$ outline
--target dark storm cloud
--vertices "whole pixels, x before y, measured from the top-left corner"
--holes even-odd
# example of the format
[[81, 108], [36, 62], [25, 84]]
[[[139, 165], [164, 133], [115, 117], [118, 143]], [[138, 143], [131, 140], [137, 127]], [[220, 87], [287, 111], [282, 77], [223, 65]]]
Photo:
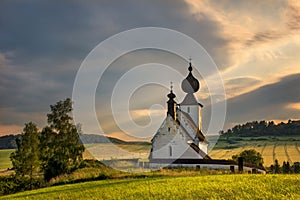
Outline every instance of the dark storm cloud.
[[7, 123], [15, 117], [8, 117], [7, 108], [13, 109], [17, 116], [15, 118], [21, 118], [15, 122], [27, 121], [32, 119], [29, 114], [27, 119], [24, 114], [34, 112], [44, 113], [49, 110], [49, 105], [61, 99], [71, 96], [73, 82], [77, 71], [83, 59], [98, 43], [118, 32], [133, 28], [147, 26], [156, 26], [174, 29], [189, 35], [201, 43], [218, 63], [226, 63], [226, 53], [219, 54], [220, 47], [226, 46], [228, 42], [221, 34], [217, 23], [208, 18], [204, 18], [197, 22], [189, 12], [187, 4], [182, 1], [146, 1], [131, 0], [126, 2], [120, 1], [32, 1], [3, 0], [0, 3], [0, 53], [1, 57], [0, 88], [1, 92], [0, 107], [3, 109], [0, 116], [1, 123]]
[[[266, 85], [248, 93], [241, 95], [235, 97], [227, 100], [227, 107], [226, 120], [224, 126], [224, 130], [226, 130], [234, 125], [244, 123], [248, 121], [267, 120], [275, 120], [298, 119], [300, 118], [300, 110], [294, 109], [290, 109], [289, 106], [291, 104], [300, 102], [300, 87], [298, 87], [300, 84], [300, 74], [296, 74], [294, 75], [290, 75], [273, 84]], [[211, 106], [205, 104], [203, 112], [203, 124], [204, 132], [208, 128], [210, 121], [215, 119], [210, 119]], [[235, 83], [240, 81], [240, 79], [229, 81]]]
[[240, 123], [251, 120], [265, 120], [280, 119], [284, 120], [290, 118], [300, 118], [300, 114], [299, 110], [293, 110], [286, 112], [288, 108], [287, 107], [290, 103], [300, 102], [300, 74], [295, 74], [283, 78], [279, 82], [261, 87], [256, 90], [240, 96], [238, 96], [228, 100], [227, 123]]

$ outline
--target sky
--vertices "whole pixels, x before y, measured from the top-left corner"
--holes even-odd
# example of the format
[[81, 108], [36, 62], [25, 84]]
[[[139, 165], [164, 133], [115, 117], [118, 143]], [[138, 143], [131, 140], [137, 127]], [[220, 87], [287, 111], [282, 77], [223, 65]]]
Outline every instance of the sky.
[[[232, 0], [155, 0], [151, 1], [141, 0], [115, 1], [104, 0], [100, 1], [93, 0], [89, 1], [80, 0], [68, 1], [0, 0], [0, 135], [20, 133], [26, 122], [33, 121], [41, 128], [47, 124], [46, 114], [50, 111], [49, 106], [72, 95], [75, 78], [81, 64], [89, 53], [100, 43], [111, 36], [130, 29], [144, 27], [161, 27], [178, 31], [191, 37], [204, 47], [217, 66], [225, 88], [227, 109], [224, 130], [236, 124], [257, 120], [273, 120], [277, 122], [300, 118], [300, 2], [296, 0], [242, 0], [238, 1]], [[115, 60], [105, 72], [98, 85], [95, 97], [95, 108], [101, 128], [100, 133], [129, 140], [133, 139], [132, 135], [125, 134], [114, 121], [110, 104], [114, 88], [123, 75], [135, 66], [155, 62], [174, 67], [184, 76], [187, 74], [188, 58], [183, 59], [170, 53], [157, 50], [143, 50], [128, 53]], [[148, 84], [137, 88], [127, 102], [132, 119], [125, 119], [121, 123], [132, 121], [141, 126], [147, 125], [151, 120], [150, 115], [156, 117], [156, 125], [142, 136], [149, 139], [154, 134], [155, 129], [165, 117], [166, 102], [169, 89], [158, 84]], [[195, 76], [200, 80], [202, 87], [196, 95], [204, 107], [204, 121], [209, 124], [209, 108], [211, 104], [209, 91], [201, 74], [195, 72]], [[167, 82], [174, 81], [174, 90], [180, 103], [184, 95], [179, 86], [182, 80], [164, 76]], [[151, 75], [151, 70], [156, 65], [147, 65], [145, 77], [154, 79], [157, 75]], [[88, 127], [91, 133], [99, 133], [99, 127]], [[84, 128], [89, 124], [82, 124]]]

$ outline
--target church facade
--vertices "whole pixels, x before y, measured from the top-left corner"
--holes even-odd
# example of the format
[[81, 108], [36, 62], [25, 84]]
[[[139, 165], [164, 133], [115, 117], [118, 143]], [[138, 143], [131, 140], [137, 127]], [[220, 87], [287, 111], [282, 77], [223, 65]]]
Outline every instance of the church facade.
[[202, 111], [203, 105], [198, 102], [194, 94], [200, 89], [200, 82], [193, 76], [192, 71], [193, 69], [190, 61], [188, 69], [189, 71], [187, 77], [182, 81], [181, 88], [187, 94], [181, 103], [177, 103], [175, 100], [176, 95], [173, 93], [172, 86], [170, 92], [167, 96], [168, 97], [167, 106], [167, 115], [160, 127], [152, 139], [152, 147], [149, 158], [150, 160], [160, 160], [167, 159], [165, 160], [190, 159], [209, 159], [208, 154], [208, 143], [202, 131]]

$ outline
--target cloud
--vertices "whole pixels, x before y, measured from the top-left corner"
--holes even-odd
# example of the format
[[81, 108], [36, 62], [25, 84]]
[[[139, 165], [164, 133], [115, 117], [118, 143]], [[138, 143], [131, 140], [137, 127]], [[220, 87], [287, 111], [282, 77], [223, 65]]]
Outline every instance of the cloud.
[[[0, 121], [3, 126], [21, 126], [28, 121], [36, 121], [43, 127], [50, 104], [71, 96], [75, 75], [83, 59], [98, 43], [115, 34], [132, 28], [148, 26], [155, 26], [173, 29], [187, 34], [202, 44], [219, 67], [224, 78], [229, 99], [229, 122], [246, 121], [253, 119], [256, 115], [263, 119], [270, 112], [269, 118], [274, 118], [278, 119], [297, 115], [295, 108], [297, 101], [287, 101], [297, 97], [296, 93], [285, 96], [279, 98], [278, 94], [287, 93], [290, 89], [274, 89], [270, 86], [278, 87], [282, 84], [292, 84], [291, 75], [279, 81], [280, 77], [299, 72], [299, 48], [300, 40], [299, 33], [300, 9], [299, 2], [291, 0], [242, 1], [192, 0], [166, 0], [162, 1], [130, 0], [125, 3], [117, 1], [63, 1], [58, 4], [51, 1], [22, 1], [13, 0], [0, 2], [0, 111]], [[100, 81], [96, 96], [96, 104], [97, 112], [106, 133], [120, 131], [113, 121], [110, 111], [110, 100], [114, 87], [123, 74], [136, 65], [154, 61], [171, 66], [185, 76], [186, 72], [186, 61], [171, 56], [166, 53], [155, 53], [148, 51], [142, 53], [135, 53], [126, 57], [118, 60], [105, 72], [105, 76]], [[136, 120], [142, 124], [143, 110], [148, 109], [154, 104], [165, 106], [168, 89], [160, 87], [147, 94], [138, 90], [130, 101], [130, 109], [136, 110]], [[197, 94], [200, 100], [204, 105], [209, 106], [211, 94], [203, 83], [202, 90]], [[168, 80], [172, 77], [166, 76], [167, 81], [175, 82], [174, 89], [180, 103], [184, 95], [180, 88], [181, 80]], [[280, 98], [282, 102], [274, 101]], [[99, 127], [92, 127], [93, 131]], [[262, 87], [265, 83], [270, 85]]]
[[229, 98], [240, 95], [243, 93], [247, 92], [252, 89], [251, 88], [255, 87], [262, 82], [258, 79], [254, 77], [237, 77], [225, 81], [226, 94], [227, 98]]
[[286, 106], [286, 108], [294, 110], [300, 110], [300, 102], [295, 102], [297, 103], [291, 103]]
[[[298, 109], [291, 109], [290, 105], [298, 105], [298, 102], [300, 102], [300, 88], [296, 86], [300, 85], [300, 74], [295, 74], [283, 78], [279, 81], [272, 84], [266, 85], [248, 93], [233, 98], [228, 101], [227, 123], [242, 123], [246, 121], [257, 120], [266, 120], [279, 119], [283, 120], [292, 118], [296, 119], [300, 118], [300, 113]], [[289, 112], [287, 112], [287, 107], [289, 107]]]

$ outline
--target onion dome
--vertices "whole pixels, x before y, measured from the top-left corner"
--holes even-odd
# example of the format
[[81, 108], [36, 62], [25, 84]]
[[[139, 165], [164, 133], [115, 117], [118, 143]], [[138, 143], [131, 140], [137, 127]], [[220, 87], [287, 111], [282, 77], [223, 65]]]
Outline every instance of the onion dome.
[[166, 96], [171, 100], [173, 100], [176, 96], [173, 92], [173, 84], [172, 86], [173, 82], [171, 82], [170, 91], [170, 93]]
[[187, 77], [183, 80], [181, 86], [182, 90], [186, 93], [194, 93], [198, 91], [200, 87], [200, 84], [198, 80], [193, 76], [192, 71], [192, 66], [190, 61], [188, 69], [189, 71], [189, 73]]
[[173, 99], [177, 96], [173, 93], [172, 89], [169, 94], [166, 96], [170, 99]]

